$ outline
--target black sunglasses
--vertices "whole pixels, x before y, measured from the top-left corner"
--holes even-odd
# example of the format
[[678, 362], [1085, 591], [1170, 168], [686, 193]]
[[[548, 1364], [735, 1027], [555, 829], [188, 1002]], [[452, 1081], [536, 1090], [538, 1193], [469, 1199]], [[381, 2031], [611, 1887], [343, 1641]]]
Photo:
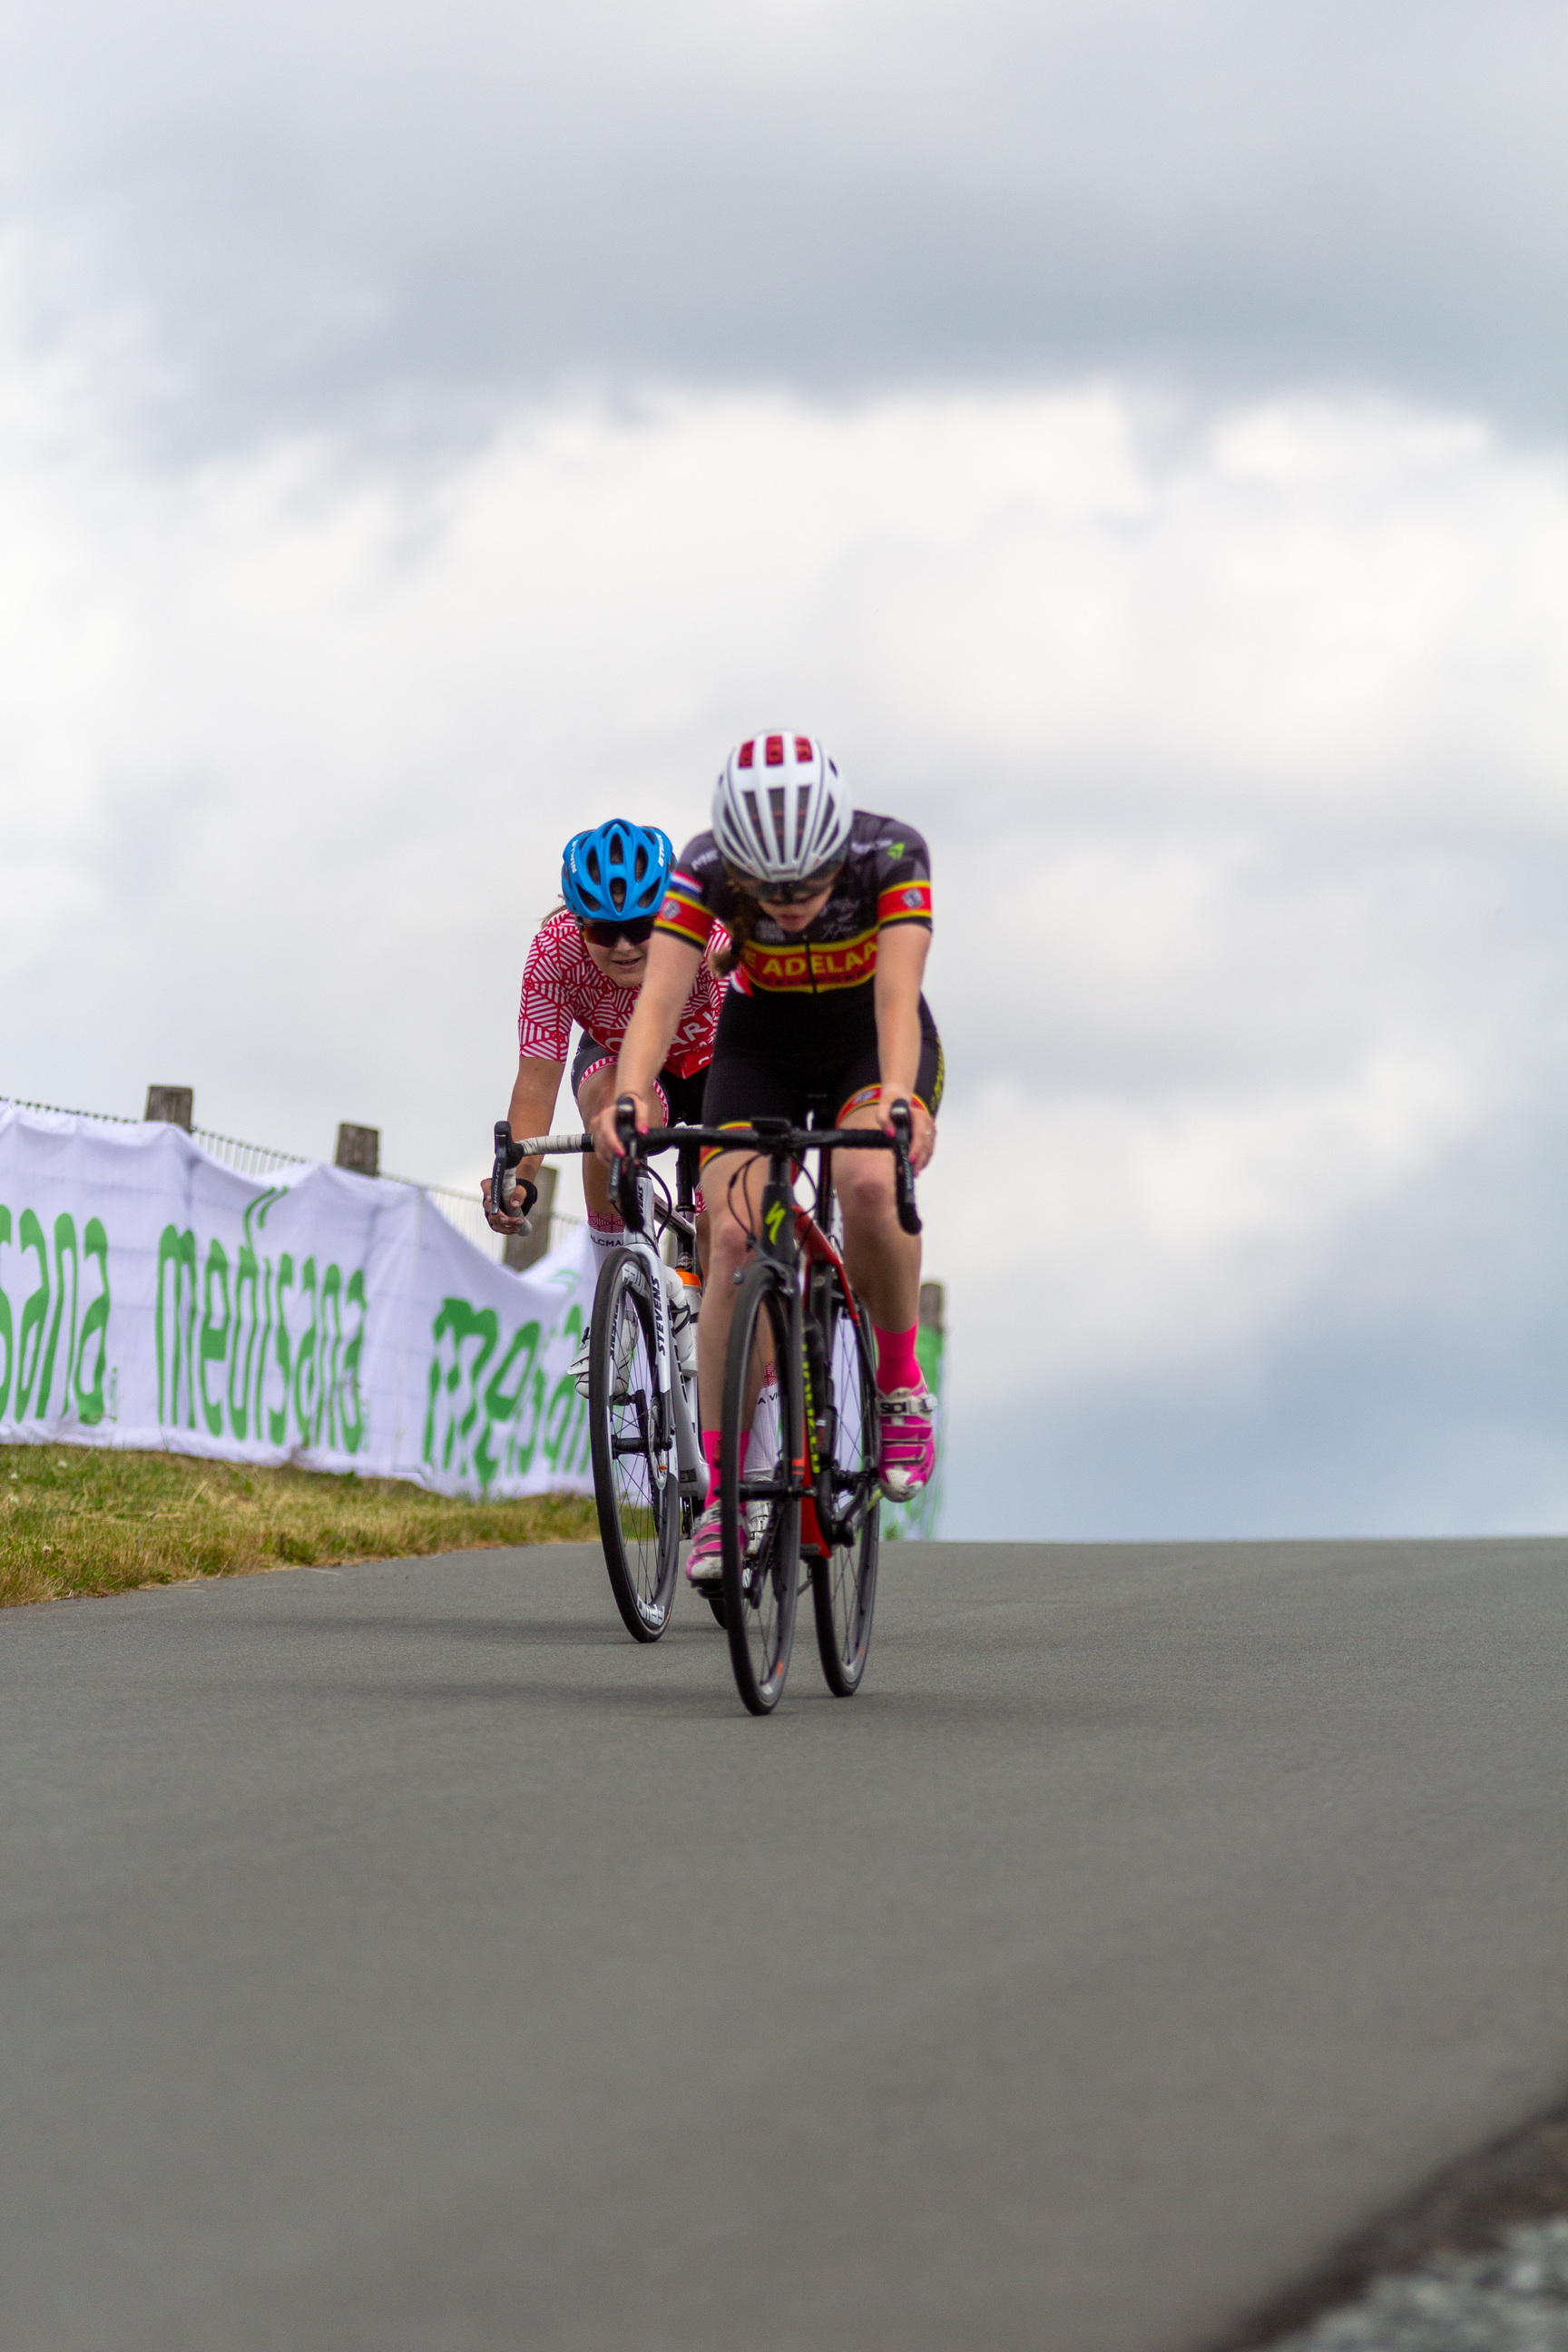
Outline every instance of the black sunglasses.
[[731, 887], [742, 894], [763, 903], [786, 906], [805, 903], [819, 895], [822, 890], [842, 869], [842, 859], [797, 882], [768, 882], [726, 866], [726, 875]]
[[644, 945], [651, 937], [655, 927], [655, 919], [652, 916], [622, 922], [584, 919], [582, 923], [583, 935], [590, 943], [610, 948], [623, 938], [635, 946]]

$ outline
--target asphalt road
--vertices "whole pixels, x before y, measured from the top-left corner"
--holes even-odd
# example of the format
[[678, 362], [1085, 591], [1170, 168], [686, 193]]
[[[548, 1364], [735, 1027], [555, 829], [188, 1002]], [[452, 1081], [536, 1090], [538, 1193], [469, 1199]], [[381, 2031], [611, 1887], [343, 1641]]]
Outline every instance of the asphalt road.
[[10, 1612], [0, 1620], [0, 2221], [5, 2352], [787, 2352], [1015, 2346], [1034, 2352], [1193, 2352], [1445, 2161], [1528, 2113], [1568, 2082], [1568, 1542], [1520, 1542], [1162, 1547], [910, 1546], [889, 1551], [868, 1685], [852, 1703], [826, 1696], [805, 1619], [789, 1692], [771, 1722], [742, 1714], [719, 1632], [688, 1598], [661, 1646], [636, 1650], [616, 1620], [595, 1551], [568, 1547], [268, 1577]]

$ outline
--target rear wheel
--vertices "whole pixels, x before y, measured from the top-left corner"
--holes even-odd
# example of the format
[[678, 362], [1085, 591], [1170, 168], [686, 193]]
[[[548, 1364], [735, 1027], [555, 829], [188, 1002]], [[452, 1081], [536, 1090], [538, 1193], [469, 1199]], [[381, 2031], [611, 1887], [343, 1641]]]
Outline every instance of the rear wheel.
[[[736, 1682], [745, 1706], [755, 1715], [772, 1711], [783, 1691], [792, 1648], [800, 1570], [800, 1504], [794, 1487], [792, 1433], [798, 1423], [798, 1381], [789, 1348], [789, 1302], [776, 1268], [763, 1262], [752, 1267], [740, 1291], [728, 1345], [722, 1412], [720, 1492], [723, 1544], [722, 1612]], [[774, 1402], [766, 1385], [752, 1414], [748, 1412], [753, 1352], [773, 1368]], [[739, 1473], [742, 1433], [752, 1431], [743, 1477]]]
[[827, 1527], [821, 1530], [830, 1549], [812, 1562], [813, 1604], [821, 1664], [829, 1688], [837, 1696], [852, 1696], [860, 1684], [869, 1649], [879, 1552], [879, 1504], [877, 1475], [879, 1432], [875, 1368], [868, 1321], [863, 1309], [855, 1314], [836, 1268], [823, 1267], [813, 1274], [812, 1303], [827, 1343], [833, 1438], [829, 1480], [835, 1525], [844, 1530], [844, 1541], [834, 1542]]
[[608, 1254], [597, 1283], [591, 1326], [589, 1409], [595, 1486], [601, 1535], [614, 1598], [627, 1630], [640, 1642], [655, 1642], [668, 1626], [677, 1576], [680, 1522], [676, 1462], [668, 1413], [657, 1382], [653, 1314], [644, 1261], [623, 1248]]

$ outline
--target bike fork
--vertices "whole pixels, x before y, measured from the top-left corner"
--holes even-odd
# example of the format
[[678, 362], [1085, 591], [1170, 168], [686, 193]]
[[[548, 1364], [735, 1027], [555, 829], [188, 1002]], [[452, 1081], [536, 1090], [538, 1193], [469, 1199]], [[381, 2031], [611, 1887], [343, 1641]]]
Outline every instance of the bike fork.
[[662, 1260], [645, 1233], [636, 1244], [651, 1293], [655, 1336], [655, 1376], [669, 1418], [678, 1470], [678, 1491], [699, 1498], [706, 1494], [707, 1471], [695, 1416], [695, 1399], [675, 1360]]
[[677, 1375], [671, 1384], [670, 1396], [678, 1466], [679, 1491], [700, 1499], [706, 1496], [707, 1470], [695, 1413], [695, 1382], [689, 1388], [684, 1378]]

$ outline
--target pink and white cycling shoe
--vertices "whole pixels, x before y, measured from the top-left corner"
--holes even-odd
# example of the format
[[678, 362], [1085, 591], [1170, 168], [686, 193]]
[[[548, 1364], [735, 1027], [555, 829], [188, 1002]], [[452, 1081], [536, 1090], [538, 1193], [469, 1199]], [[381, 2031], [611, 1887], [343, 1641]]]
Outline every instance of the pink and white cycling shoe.
[[880, 1395], [880, 1442], [879, 1458], [879, 1476], [884, 1495], [891, 1501], [903, 1502], [928, 1483], [935, 1470], [937, 1401], [923, 1387], [897, 1389]]
[[722, 1582], [722, 1540], [720, 1506], [716, 1499], [700, 1514], [694, 1526], [692, 1540], [686, 1562], [686, 1575], [692, 1587], [701, 1591], [717, 1591]]

